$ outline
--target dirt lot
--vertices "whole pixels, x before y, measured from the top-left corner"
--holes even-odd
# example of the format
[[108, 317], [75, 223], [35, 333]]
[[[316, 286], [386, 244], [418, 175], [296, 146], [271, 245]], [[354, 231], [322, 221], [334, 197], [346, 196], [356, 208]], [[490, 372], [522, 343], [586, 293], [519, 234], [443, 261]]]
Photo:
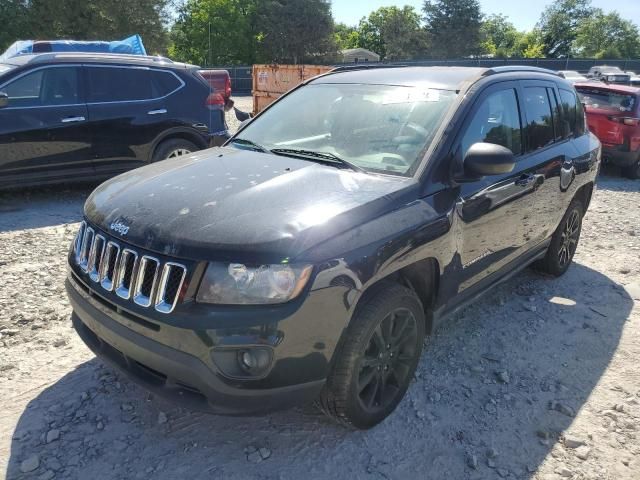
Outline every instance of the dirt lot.
[[575, 264], [562, 279], [549, 279], [527, 271], [498, 288], [451, 320], [429, 342], [408, 395], [391, 418], [369, 432], [352, 432], [339, 428], [309, 407], [253, 418], [218, 417], [184, 411], [151, 396], [96, 360], [71, 330], [69, 305], [64, 295], [65, 256], [81, 215], [83, 200], [92, 187], [39, 190], [0, 196], [0, 475], [12, 479], [180, 479], [418, 478], [441, 479], [640, 479], [640, 208], [640, 183], [620, 178], [615, 171], [605, 171], [587, 217]]

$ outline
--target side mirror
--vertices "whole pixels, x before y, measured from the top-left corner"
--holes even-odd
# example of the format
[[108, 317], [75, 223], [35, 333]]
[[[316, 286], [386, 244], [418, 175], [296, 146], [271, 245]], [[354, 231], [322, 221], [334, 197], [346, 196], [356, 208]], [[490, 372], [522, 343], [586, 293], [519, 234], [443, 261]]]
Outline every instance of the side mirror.
[[495, 144], [478, 142], [472, 145], [467, 152], [463, 160], [465, 175], [480, 177], [503, 174], [511, 172], [515, 166], [515, 159], [512, 151], [505, 147]]
[[9, 104], [9, 98], [7, 94], [5, 93], [0, 92], [0, 108], [4, 108], [8, 106]]

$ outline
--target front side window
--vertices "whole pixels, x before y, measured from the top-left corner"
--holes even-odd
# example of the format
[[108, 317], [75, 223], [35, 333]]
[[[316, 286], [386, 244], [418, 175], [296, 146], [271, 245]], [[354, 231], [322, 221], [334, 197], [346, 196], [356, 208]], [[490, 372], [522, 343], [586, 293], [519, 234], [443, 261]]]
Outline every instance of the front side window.
[[88, 103], [102, 103], [147, 100], [153, 98], [152, 91], [153, 84], [150, 70], [143, 68], [109, 67], [88, 67]]
[[544, 147], [554, 142], [554, 129], [552, 117], [552, 112], [546, 87], [528, 87], [524, 89], [524, 102], [527, 119], [526, 134], [528, 141], [528, 150], [533, 151]]
[[295, 91], [283, 98], [253, 121], [236, 137], [239, 141], [252, 142], [277, 153], [283, 149], [312, 151], [339, 157], [365, 170], [401, 175], [412, 175], [426, 150], [432, 142], [456, 95], [453, 91], [401, 86], [349, 84], [311, 84]]
[[463, 157], [472, 145], [479, 142], [490, 143], [500, 145], [509, 149], [516, 155], [521, 154], [521, 124], [516, 93], [515, 89], [507, 89], [490, 94], [483, 100], [473, 117], [463, 137], [461, 146]]
[[0, 89], [9, 96], [9, 107], [27, 107], [73, 105], [80, 103], [78, 79], [78, 69], [74, 67], [57, 67], [34, 71], [19, 78]]

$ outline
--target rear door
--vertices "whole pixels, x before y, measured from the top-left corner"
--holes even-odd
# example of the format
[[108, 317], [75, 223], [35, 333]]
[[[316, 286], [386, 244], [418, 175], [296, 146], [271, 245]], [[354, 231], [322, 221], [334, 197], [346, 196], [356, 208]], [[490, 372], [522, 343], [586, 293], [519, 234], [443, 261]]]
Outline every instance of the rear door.
[[145, 67], [102, 65], [84, 65], [88, 88], [87, 96], [92, 143], [96, 171], [105, 174], [123, 171], [143, 165], [150, 160], [155, 140], [160, 134], [173, 126], [167, 99], [172, 93], [181, 88], [184, 84], [178, 77], [168, 71], [153, 70]]
[[87, 125], [87, 108], [84, 102], [80, 65], [54, 65], [35, 69], [24, 73], [0, 86], [0, 91], [9, 95], [9, 105], [0, 110], [0, 173], [9, 183], [14, 177], [17, 182], [31, 181], [89, 175], [93, 173], [91, 158], [90, 141]]

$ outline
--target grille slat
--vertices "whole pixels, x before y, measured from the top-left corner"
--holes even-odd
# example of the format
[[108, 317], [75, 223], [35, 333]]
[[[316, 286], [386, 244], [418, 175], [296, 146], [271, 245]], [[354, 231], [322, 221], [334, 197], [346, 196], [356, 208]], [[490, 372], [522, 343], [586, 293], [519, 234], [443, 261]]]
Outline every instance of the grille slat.
[[106, 291], [115, 292], [118, 297], [127, 300], [132, 300], [138, 305], [145, 307], [153, 306], [159, 313], [171, 313], [180, 299], [185, 282], [187, 271], [186, 266], [175, 262], [166, 262], [162, 264], [159, 259], [149, 255], [139, 256], [138, 252], [130, 248], [124, 248], [117, 242], [106, 238], [83, 221], [73, 244], [73, 250], [75, 262], [83, 272], [87, 273], [91, 281], [98, 283]]
[[183, 265], [171, 262], [167, 262], [163, 267], [162, 274], [160, 278], [158, 294], [155, 305], [155, 310], [165, 313], [170, 313], [175, 307], [180, 295], [186, 274], [186, 269]]
[[132, 281], [136, 272], [138, 260], [138, 254], [133, 250], [124, 248], [118, 262], [115, 286], [116, 292], [117, 295], [124, 299], [128, 299], [131, 297], [132, 285]]
[[103, 288], [108, 291], [112, 291], [114, 287], [117, 262], [119, 261], [120, 247], [115, 242], [109, 241], [106, 246], [102, 261], [100, 267], [100, 283]]
[[94, 236], [94, 240], [91, 247], [89, 255], [87, 270], [89, 274], [90, 279], [96, 283], [99, 279], [99, 271], [104, 252], [104, 249], [106, 241], [104, 236], [98, 234]]
[[134, 302], [142, 306], [147, 307], [151, 305], [153, 296], [155, 292], [155, 287], [160, 263], [158, 259], [144, 255], [141, 259], [137, 277], [135, 284]]

